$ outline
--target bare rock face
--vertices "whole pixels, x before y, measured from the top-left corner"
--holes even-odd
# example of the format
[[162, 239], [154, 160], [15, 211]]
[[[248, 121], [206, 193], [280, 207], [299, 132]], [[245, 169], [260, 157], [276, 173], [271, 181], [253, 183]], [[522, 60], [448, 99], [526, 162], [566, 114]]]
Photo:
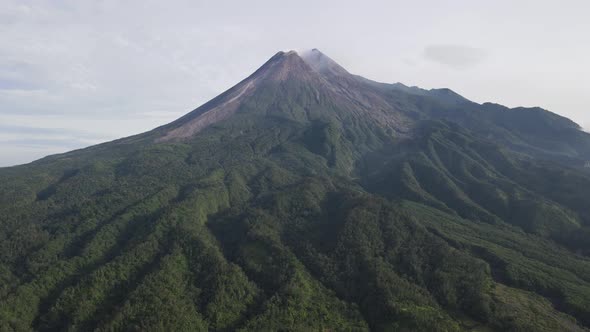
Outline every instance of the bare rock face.
[[192, 119], [190, 119], [179, 126], [169, 131], [162, 137], [156, 141], [169, 141], [169, 140], [186, 138], [194, 135], [211, 124], [218, 122], [227, 118], [233, 114], [239, 107], [241, 98], [252, 93], [255, 89], [256, 80], [250, 80], [233, 88], [227, 92], [225, 98], [219, 102], [219, 104], [209, 107], [203, 106], [194, 111], [199, 113]]
[[285, 52], [279, 52], [271, 58], [253, 74], [224, 93], [179, 119], [163, 127], [163, 134], [155, 141], [160, 142], [185, 139], [191, 137], [210, 125], [227, 119], [237, 112], [244, 101], [256, 94], [262, 84], [280, 84], [291, 81], [310, 87], [316, 94], [316, 100], [321, 95], [332, 103], [338, 108], [360, 116], [368, 116], [384, 126], [391, 128], [401, 133], [407, 131], [410, 121], [385, 100], [380, 92], [370, 81], [351, 74], [334, 61], [316, 49], [300, 52], [293, 51]]

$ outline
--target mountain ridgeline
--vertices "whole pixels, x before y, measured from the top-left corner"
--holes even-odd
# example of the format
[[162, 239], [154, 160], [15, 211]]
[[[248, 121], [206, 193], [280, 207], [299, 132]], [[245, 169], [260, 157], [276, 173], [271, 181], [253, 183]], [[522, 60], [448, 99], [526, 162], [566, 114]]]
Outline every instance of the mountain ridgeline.
[[476, 104], [447, 89], [425, 90], [400, 84], [379, 83], [351, 74], [316, 49], [305, 52], [279, 52], [248, 78], [182, 118], [150, 132], [0, 170], [0, 331], [11, 331], [425, 331], [587, 331], [590, 327], [590, 172], [583, 166], [590, 158], [590, 136], [570, 120], [539, 108], [508, 108], [490, 103]]

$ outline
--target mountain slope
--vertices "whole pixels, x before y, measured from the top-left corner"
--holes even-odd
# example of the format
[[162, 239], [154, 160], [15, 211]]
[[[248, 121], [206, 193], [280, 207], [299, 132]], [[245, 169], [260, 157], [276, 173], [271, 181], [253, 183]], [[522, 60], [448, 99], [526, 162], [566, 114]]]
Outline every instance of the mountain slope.
[[3, 330], [374, 330], [417, 330], [432, 331], [487, 330], [582, 331], [590, 327], [590, 251], [589, 175], [581, 167], [590, 150], [590, 139], [571, 121], [539, 109], [507, 109], [496, 105], [472, 103], [448, 90], [426, 90], [370, 81], [351, 74], [316, 49], [305, 53], [279, 52], [253, 74], [223, 94], [176, 121], [140, 135], [44, 159], [24, 166], [0, 169], [0, 324]]

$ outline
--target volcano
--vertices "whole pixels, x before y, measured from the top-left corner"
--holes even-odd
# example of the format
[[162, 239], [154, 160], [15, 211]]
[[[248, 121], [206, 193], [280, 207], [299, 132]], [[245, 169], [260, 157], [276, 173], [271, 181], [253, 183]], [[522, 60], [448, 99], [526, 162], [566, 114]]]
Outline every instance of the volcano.
[[374, 81], [352, 74], [317, 49], [301, 52], [279, 52], [248, 77], [225, 92], [177, 120], [145, 133], [42, 159], [26, 165], [0, 169], [0, 329], [4, 331], [176, 330], [249, 331], [586, 331], [590, 325], [590, 174], [585, 166], [590, 157], [590, 137], [573, 121], [540, 108], [509, 108], [493, 103], [477, 104], [448, 89], [424, 89]]

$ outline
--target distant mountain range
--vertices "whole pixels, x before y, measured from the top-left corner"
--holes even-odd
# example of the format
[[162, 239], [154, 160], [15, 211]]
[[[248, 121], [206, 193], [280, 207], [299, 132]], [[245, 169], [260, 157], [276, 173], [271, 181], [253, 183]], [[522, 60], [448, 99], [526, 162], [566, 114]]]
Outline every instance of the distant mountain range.
[[236, 331], [586, 331], [590, 326], [590, 166], [590, 136], [573, 121], [539, 108], [509, 108], [492, 103], [477, 104], [448, 89], [430, 89], [375, 82], [352, 74], [316, 49], [304, 52], [279, 52], [245, 80], [178, 120], [142, 134], [59, 155], [50, 156], [26, 165], [0, 169], [0, 331], [129, 331]]

